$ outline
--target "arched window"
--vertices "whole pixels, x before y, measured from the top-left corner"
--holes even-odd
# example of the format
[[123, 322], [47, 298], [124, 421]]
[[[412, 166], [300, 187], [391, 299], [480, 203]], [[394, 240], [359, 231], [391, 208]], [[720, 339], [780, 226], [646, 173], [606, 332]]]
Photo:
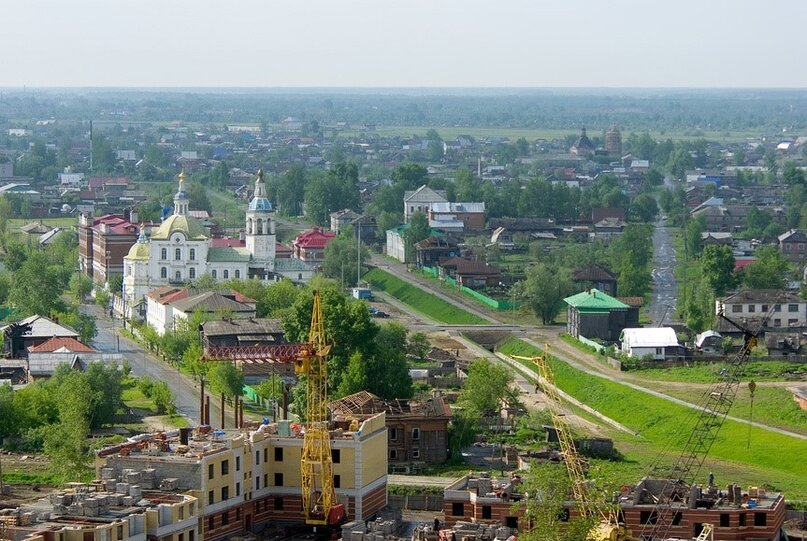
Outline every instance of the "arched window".
[[263, 221], [262, 219], [258, 219], [257, 222], [257, 233], [258, 235], [262, 235], [263, 233]]
[[225, 269], [223, 272], [223, 277], [225, 280], [229, 278], [229, 271]]
[[213, 279], [217, 279], [217, 272], [216, 270], [212, 270], [211, 273], [211, 275]]
[[127, 265], [126, 268], [126, 274], [127, 276], [131, 276], [132, 274], [132, 267], [131, 265]]
[[166, 277], [167, 279], [167, 268], [165, 267], [161, 267], [160, 274], [161, 278], [165, 279]]
[[175, 273], [175, 280], [178, 282], [182, 280], [181, 275], [181, 271], [177, 270]]
[[251, 218], [248, 218], [247, 221], [246, 234], [252, 234], [253, 232], [253, 222]]
[[191, 267], [189, 270], [189, 279], [195, 279], [196, 277], [196, 273], [195, 268]]
[[162, 260], [166, 260], [167, 258], [167, 250], [166, 248], [162, 248], [161, 251], [161, 258]]
[[241, 278], [240, 277], [240, 270], [236, 269], [234, 272], [234, 277], [237, 279]]
[[195, 248], [191, 248], [189, 251], [189, 260], [191, 261], [195, 261], [196, 259], [196, 255]]
[[175, 251], [175, 260], [179, 261], [180, 259], [181, 261], [181, 250], [180, 248], [176, 248]]

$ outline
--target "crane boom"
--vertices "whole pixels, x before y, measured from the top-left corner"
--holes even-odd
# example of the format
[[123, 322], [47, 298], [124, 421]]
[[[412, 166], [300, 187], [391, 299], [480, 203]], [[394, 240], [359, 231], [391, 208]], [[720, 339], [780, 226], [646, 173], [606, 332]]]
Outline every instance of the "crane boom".
[[562, 403], [548, 359], [549, 345], [545, 343], [542, 355], [535, 357], [512, 356], [513, 358], [533, 362], [538, 370], [541, 387], [547, 398], [548, 405], [561, 447], [561, 453], [572, 484], [572, 493], [579, 511], [583, 517], [599, 516], [600, 520], [588, 533], [587, 539], [591, 541], [623, 541], [631, 539], [631, 531], [619, 525], [616, 515], [611, 512], [607, 512], [593, 501], [588, 492], [585, 475], [584, 461], [577, 451], [570, 426], [561, 405]]
[[[744, 338], [742, 347], [729, 364], [720, 371], [717, 381], [710, 387], [706, 394], [694, 426], [690, 433], [679, 457], [669, 470], [664, 472], [665, 484], [660, 495], [664, 496], [672, 493], [676, 487], [687, 487], [692, 485], [736, 397], [742, 371], [751, 354], [751, 350], [757, 345], [757, 335], [760, 330], [752, 331], [739, 325], [721, 314], [722, 317], [743, 331]], [[673, 511], [668, 498], [661, 498], [654, 507], [657, 522], [643, 525], [641, 539], [665, 539], [672, 525]]]

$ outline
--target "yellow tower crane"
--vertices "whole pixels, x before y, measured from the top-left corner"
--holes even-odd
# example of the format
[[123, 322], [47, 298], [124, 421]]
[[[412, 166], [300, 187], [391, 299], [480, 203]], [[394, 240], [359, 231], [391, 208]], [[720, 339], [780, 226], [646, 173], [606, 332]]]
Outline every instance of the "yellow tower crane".
[[334, 486], [333, 467], [327, 409], [327, 362], [331, 347], [326, 340], [319, 292], [315, 290], [308, 347], [303, 349], [295, 364], [295, 373], [307, 376], [306, 397], [307, 401], [304, 439], [301, 460], [302, 502], [307, 524], [335, 526], [346, 520], [344, 505], [337, 502]]
[[539, 375], [539, 383], [546, 397], [553, 423], [557, 433], [563, 459], [572, 483], [572, 495], [580, 513], [584, 517], [599, 516], [600, 522], [589, 531], [587, 538], [591, 541], [627, 541], [633, 539], [630, 531], [618, 523], [616, 514], [612, 511], [607, 512], [590, 497], [585, 476], [585, 464], [581, 456], [577, 452], [570, 427], [555, 383], [554, 376], [548, 361], [549, 345], [545, 344], [543, 354], [537, 357], [512, 356], [513, 358], [532, 362], [536, 365]]

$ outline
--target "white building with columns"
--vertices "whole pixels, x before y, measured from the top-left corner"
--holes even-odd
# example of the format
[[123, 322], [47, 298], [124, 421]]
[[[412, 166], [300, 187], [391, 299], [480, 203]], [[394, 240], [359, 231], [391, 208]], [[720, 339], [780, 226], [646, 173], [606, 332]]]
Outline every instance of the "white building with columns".
[[141, 226], [140, 237], [124, 258], [123, 296], [127, 305], [127, 316], [131, 314], [149, 291], [168, 284], [181, 284], [191, 282], [206, 273], [218, 280], [256, 278], [266, 281], [278, 281], [284, 277], [298, 283], [310, 280], [314, 273], [313, 267], [297, 259], [276, 259], [275, 217], [272, 206], [266, 196], [263, 174], [260, 170], [255, 183], [255, 191], [246, 213], [245, 246], [213, 246], [210, 234], [200, 221], [189, 214], [189, 200], [184, 188], [185, 172], [179, 174], [179, 188], [174, 197], [174, 211], [148, 238]]

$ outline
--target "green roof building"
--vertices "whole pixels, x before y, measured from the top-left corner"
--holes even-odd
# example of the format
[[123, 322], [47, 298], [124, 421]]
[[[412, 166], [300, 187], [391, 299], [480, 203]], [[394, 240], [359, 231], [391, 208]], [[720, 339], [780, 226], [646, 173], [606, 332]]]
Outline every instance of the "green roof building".
[[598, 339], [605, 342], [614, 342], [618, 340], [621, 332], [633, 318], [636, 309], [597, 289], [593, 288], [563, 299], [568, 304], [567, 313], [567, 331], [576, 338], [584, 337], [590, 339]]

